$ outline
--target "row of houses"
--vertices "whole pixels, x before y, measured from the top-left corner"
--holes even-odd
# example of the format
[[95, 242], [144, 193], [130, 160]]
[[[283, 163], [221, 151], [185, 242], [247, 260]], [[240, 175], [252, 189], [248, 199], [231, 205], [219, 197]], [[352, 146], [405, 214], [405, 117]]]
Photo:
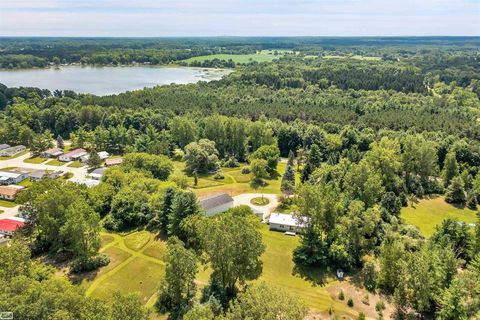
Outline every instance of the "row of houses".
[[[61, 149], [57, 148], [50, 148], [41, 153], [41, 156], [45, 158], [58, 158], [58, 160], [63, 162], [80, 161], [84, 163], [88, 162], [90, 155], [86, 150], [82, 148], [78, 148], [65, 153]], [[102, 151], [97, 153], [101, 160], [106, 160], [110, 156], [108, 152]]]
[[7, 144], [1, 144], [0, 147], [0, 156], [7, 157], [11, 157], [16, 155], [26, 150], [26, 147], [22, 145], [12, 146], [11, 146]]
[[[288, 235], [294, 235], [298, 233], [301, 233], [306, 226], [305, 222], [301, 221], [307, 219], [300, 219], [293, 214], [274, 213], [276, 212], [270, 214], [268, 221], [269, 229], [272, 230], [284, 232]], [[234, 206], [234, 199], [228, 194], [224, 193], [205, 198], [199, 201], [200, 207], [203, 209], [207, 216], [213, 216], [219, 213], [225, 212]], [[262, 222], [265, 218], [265, 212], [258, 212], [254, 211], [254, 212]]]

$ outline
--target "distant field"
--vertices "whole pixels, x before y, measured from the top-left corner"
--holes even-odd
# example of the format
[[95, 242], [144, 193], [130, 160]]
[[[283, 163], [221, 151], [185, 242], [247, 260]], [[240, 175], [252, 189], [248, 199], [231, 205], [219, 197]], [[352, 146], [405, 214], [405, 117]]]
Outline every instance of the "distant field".
[[194, 62], [200, 62], [217, 59], [226, 61], [231, 60], [237, 63], [245, 64], [253, 61], [260, 62], [270, 62], [282, 56], [282, 52], [280, 50], [278, 55], [274, 55], [273, 51], [262, 51], [255, 54], [221, 54], [209, 55], [194, 57], [182, 61], [189, 63]]
[[421, 200], [413, 207], [408, 206], [408, 207], [402, 209], [401, 216], [405, 221], [407, 223], [417, 226], [426, 237], [431, 236], [435, 230], [435, 226], [439, 225], [445, 218], [450, 218], [467, 223], [476, 223], [476, 212], [472, 210], [465, 208], [464, 209], [453, 206], [445, 202], [443, 197], [436, 197], [438, 198]]
[[378, 61], [382, 59], [381, 57], [363, 56], [359, 55], [349, 56], [329, 55], [325, 56], [322, 56], [322, 58], [327, 59], [348, 59], [359, 60], [374, 61]]

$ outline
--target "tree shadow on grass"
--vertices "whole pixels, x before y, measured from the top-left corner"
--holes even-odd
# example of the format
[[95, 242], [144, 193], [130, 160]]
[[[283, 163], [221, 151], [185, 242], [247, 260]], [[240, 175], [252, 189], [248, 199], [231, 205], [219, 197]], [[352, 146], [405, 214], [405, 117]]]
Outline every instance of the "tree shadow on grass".
[[328, 274], [328, 270], [323, 268], [315, 267], [307, 267], [299, 265], [295, 265], [294, 269], [293, 269], [292, 273], [294, 276], [298, 276], [303, 279], [309, 282], [313, 285], [316, 286], [321, 285], [319, 286], [324, 286], [326, 283], [327, 276]]

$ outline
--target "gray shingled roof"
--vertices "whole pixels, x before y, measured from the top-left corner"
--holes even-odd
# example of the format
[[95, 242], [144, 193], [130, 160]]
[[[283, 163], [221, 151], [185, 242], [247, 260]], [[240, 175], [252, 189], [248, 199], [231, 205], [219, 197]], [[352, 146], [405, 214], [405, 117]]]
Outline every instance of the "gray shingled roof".
[[200, 201], [200, 205], [205, 211], [214, 208], [228, 203], [233, 202], [233, 198], [228, 194], [227, 193], [223, 193], [223, 194], [216, 195], [208, 198], [206, 198]]

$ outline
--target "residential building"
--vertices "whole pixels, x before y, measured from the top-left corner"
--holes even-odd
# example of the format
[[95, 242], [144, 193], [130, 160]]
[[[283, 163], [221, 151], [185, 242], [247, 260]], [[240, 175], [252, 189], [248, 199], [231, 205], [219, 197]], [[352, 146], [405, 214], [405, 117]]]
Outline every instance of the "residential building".
[[301, 233], [306, 226], [301, 222], [292, 214], [275, 213], [271, 213], [270, 217], [268, 222], [270, 230], [282, 231], [291, 234]]
[[86, 150], [81, 148], [77, 148], [79, 149], [75, 149], [69, 152], [59, 156], [59, 161], [67, 162], [79, 160], [81, 157], [87, 154]]
[[8, 185], [10, 186], [0, 186], [0, 199], [8, 200], [13, 201], [18, 193], [23, 189], [24, 189], [24, 187], [12, 185]]
[[26, 147], [22, 145], [17, 145], [19, 146], [8, 147], [4, 149], [0, 150], [0, 156], [9, 157], [14, 156], [26, 150]]
[[70, 179], [70, 181], [77, 184], [84, 185], [87, 187], [93, 187], [99, 184], [100, 184], [100, 182], [99, 180], [89, 179]]
[[18, 184], [19, 183], [28, 177], [27, 173], [20, 172], [6, 171], [0, 171], [0, 185]]
[[205, 212], [207, 216], [212, 216], [218, 213], [224, 212], [233, 207], [234, 200], [230, 195], [226, 193], [221, 194], [217, 195], [200, 200], [200, 205]]
[[89, 174], [87, 175], [92, 179], [97, 180], [101, 180], [101, 177], [102, 179], [104, 173], [107, 168], [103, 167], [104, 168], [98, 168], [94, 170]]
[[110, 167], [108, 166], [113, 166], [122, 164], [123, 160], [123, 158], [109, 158], [105, 160], [105, 166]]
[[[106, 159], [110, 156], [108, 152], [104, 151], [102, 151], [97, 153], [99, 157], [102, 161]], [[83, 156], [79, 160], [83, 163], [89, 162], [88, 161], [90, 157], [90, 154], [87, 154]]]
[[55, 179], [62, 175], [64, 172], [60, 170], [59, 171], [49, 172], [45, 170], [37, 170], [30, 174], [30, 180], [33, 181], [38, 181], [45, 178], [54, 179]]
[[10, 147], [10, 145], [6, 144], [0, 144], [0, 150], [3, 150]]
[[58, 148], [50, 148], [41, 153], [41, 156], [45, 158], [56, 158], [64, 154], [63, 150], [62, 150]]
[[1, 219], [0, 222], [0, 233], [1, 235], [10, 236], [18, 229], [23, 227], [25, 224], [25, 222], [20, 221], [16, 219]]

